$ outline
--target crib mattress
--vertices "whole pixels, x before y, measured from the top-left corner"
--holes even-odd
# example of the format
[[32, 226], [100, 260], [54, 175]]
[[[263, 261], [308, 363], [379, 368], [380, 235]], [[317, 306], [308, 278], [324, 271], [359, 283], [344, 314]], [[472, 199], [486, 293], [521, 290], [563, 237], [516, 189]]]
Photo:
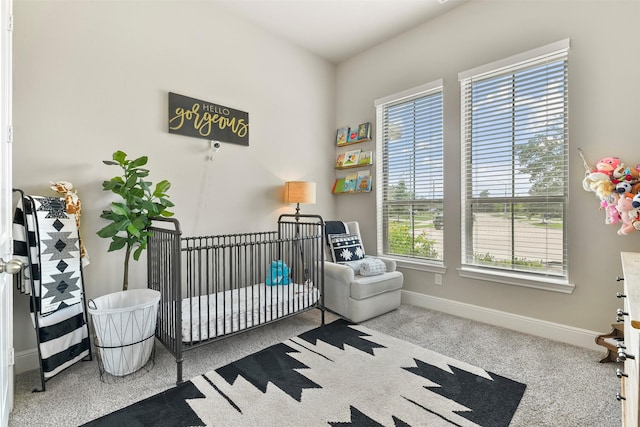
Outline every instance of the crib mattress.
[[305, 285], [294, 284], [274, 286], [267, 286], [263, 283], [235, 290], [230, 290], [202, 296], [182, 299], [182, 342], [196, 342], [240, 331], [302, 310], [312, 306], [317, 302], [319, 295], [317, 288], [309, 284]]

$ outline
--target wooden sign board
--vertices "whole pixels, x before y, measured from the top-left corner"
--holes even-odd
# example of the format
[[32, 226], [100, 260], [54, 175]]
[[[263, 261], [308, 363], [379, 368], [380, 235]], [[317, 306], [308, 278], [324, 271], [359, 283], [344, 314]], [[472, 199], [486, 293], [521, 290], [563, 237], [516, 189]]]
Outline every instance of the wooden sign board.
[[169, 112], [168, 117], [169, 133], [172, 133], [214, 141], [227, 142], [241, 145], [249, 146], [249, 120], [248, 113], [223, 106], [169, 92]]

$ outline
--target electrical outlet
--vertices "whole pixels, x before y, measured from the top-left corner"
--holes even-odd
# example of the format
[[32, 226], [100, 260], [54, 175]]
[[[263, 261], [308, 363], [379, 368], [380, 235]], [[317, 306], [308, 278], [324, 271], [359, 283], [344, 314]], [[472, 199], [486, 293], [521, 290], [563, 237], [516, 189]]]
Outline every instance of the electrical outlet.
[[435, 285], [436, 285], [440, 286], [444, 284], [443, 283], [442, 278], [443, 278], [442, 274], [435, 274]]

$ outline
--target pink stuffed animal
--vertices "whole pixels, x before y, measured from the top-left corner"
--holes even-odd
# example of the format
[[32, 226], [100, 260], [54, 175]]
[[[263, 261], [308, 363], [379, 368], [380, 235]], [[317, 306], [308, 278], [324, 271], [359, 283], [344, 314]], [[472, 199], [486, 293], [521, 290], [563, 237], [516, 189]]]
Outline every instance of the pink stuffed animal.
[[596, 164], [596, 172], [604, 173], [610, 177], [612, 176], [613, 172], [616, 168], [620, 166], [621, 162], [618, 157], [607, 157], [599, 160]]
[[613, 196], [601, 200], [601, 209], [605, 209], [605, 224], [612, 225], [616, 224], [621, 220], [620, 213], [617, 207], [617, 198]]
[[621, 226], [617, 233], [619, 235], [629, 235], [632, 231], [636, 230], [635, 224], [640, 220], [639, 209], [633, 207], [633, 201], [634, 195], [630, 193], [625, 193], [620, 195], [617, 204], [617, 208], [620, 214], [621, 220]]

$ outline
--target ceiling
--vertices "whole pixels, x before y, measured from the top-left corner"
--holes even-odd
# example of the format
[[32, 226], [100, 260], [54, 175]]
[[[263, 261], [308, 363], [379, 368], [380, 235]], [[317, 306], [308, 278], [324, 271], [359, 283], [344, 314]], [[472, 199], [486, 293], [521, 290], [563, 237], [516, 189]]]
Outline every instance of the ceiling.
[[282, 37], [299, 46], [334, 63], [338, 63], [379, 43], [451, 10], [470, 0], [213, 0], [233, 14]]

